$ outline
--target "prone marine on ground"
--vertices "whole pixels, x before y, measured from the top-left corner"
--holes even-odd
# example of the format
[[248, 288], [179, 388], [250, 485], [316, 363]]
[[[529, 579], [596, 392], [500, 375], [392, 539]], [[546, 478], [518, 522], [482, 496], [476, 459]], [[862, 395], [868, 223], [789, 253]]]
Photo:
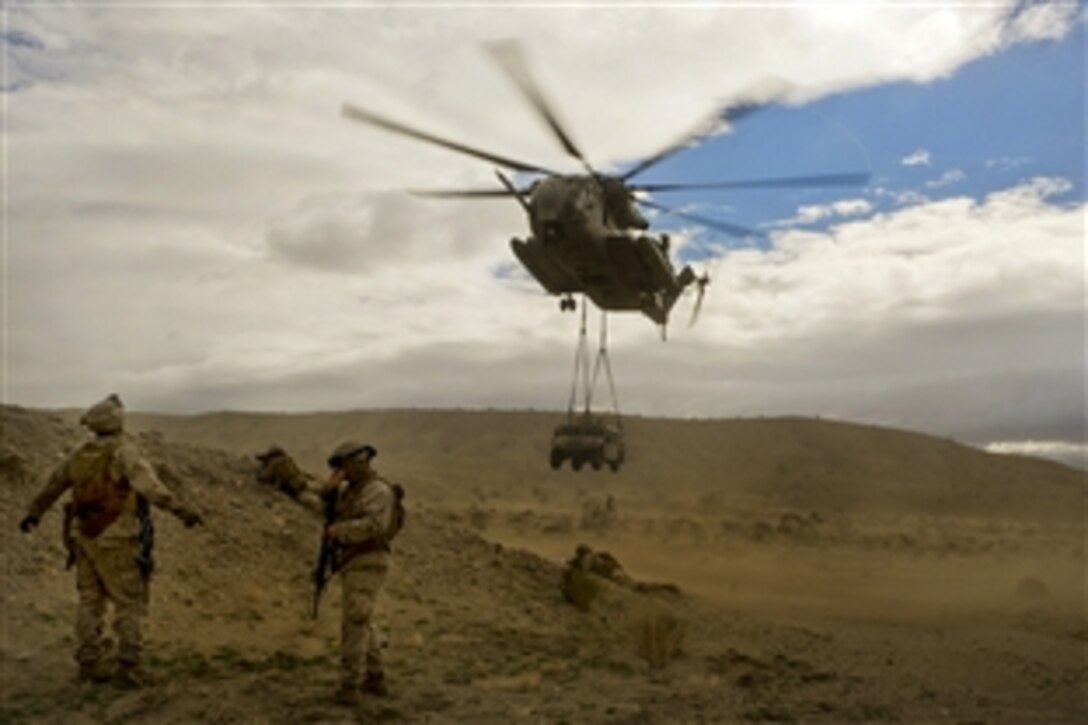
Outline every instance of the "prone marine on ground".
[[314, 478], [308, 473], [303, 471], [289, 454], [280, 446], [274, 444], [265, 451], [254, 456], [258, 463], [256, 477], [260, 483], [273, 487], [303, 504], [316, 510], [320, 510], [320, 501], [310, 487], [310, 481]]
[[[76, 619], [76, 658], [80, 681], [99, 683], [111, 680], [124, 687], [141, 687], [147, 680], [139, 668], [142, 649], [142, 620], [146, 616], [152, 560], [153, 532], [149, 504], [171, 512], [189, 528], [202, 522], [200, 515], [180, 502], [160, 480], [130, 438], [123, 434], [124, 408], [119, 396], [111, 395], [88, 409], [79, 421], [96, 436], [70, 453], [52, 472], [45, 485], [30, 504], [19, 526], [25, 534], [35, 528], [44, 514], [70, 488], [72, 492], [71, 502], [65, 505], [65, 533], [71, 561], [74, 557], [79, 600]], [[116, 672], [107, 669], [104, 629], [107, 606], [112, 602], [114, 610], [114, 629], [118, 638]]]
[[379, 643], [372, 622], [376, 598], [386, 579], [390, 565], [391, 541], [404, 523], [403, 489], [379, 476], [370, 464], [377, 453], [374, 447], [349, 441], [337, 446], [328, 459], [331, 475], [323, 490], [326, 518], [322, 551], [315, 577], [318, 595], [323, 584], [325, 562], [342, 575], [341, 683], [335, 699], [341, 704], [358, 705], [366, 694], [383, 696], [387, 693]]

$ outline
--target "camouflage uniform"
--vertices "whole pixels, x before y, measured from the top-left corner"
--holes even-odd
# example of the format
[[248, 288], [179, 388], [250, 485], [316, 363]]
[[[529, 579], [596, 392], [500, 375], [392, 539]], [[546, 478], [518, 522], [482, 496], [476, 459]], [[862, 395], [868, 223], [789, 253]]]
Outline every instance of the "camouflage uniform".
[[266, 452], [256, 456], [260, 466], [257, 475], [258, 480], [262, 483], [273, 486], [295, 498], [299, 498], [307, 490], [307, 476], [284, 450], [277, 446], [272, 446]]
[[142, 649], [141, 622], [146, 613], [148, 583], [140, 563], [142, 552], [139, 537], [143, 523], [138, 513], [139, 497], [178, 516], [188, 527], [200, 522], [199, 515], [179, 503], [156, 476], [151, 466], [128, 437], [122, 433], [123, 409], [118, 398], [112, 396], [90, 408], [80, 421], [97, 435], [66, 456], [31, 503], [20, 527], [28, 532], [66, 490], [73, 488], [73, 499], [81, 486], [92, 486], [103, 480], [114, 489], [115, 518], [95, 522], [92, 513], [82, 516], [77, 512], [71, 535], [77, 573], [78, 606], [75, 630], [77, 647], [75, 657], [80, 667], [80, 678], [98, 681], [106, 679], [99, 666], [104, 653], [103, 633], [108, 602], [114, 605], [114, 626], [118, 639], [119, 677], [123, 684], [138, 684], [136, 672]]
[[373, 448], [347, 443], [337, 448], [329, 462], [337, 472], [326, 495], [334, 491], [339, 493], [333, 521], [328, 527], [328, 534], [337, 545], [334, 567], [342, 576], [341, 675], [341, 693], [349, 697], [359, 691], [384, 694], [384, 676], [380, 648], [372, 622], [375, 601], [389, 570], [390, 552], [386, 537], [393, 517], [394, 497], [392, 487], [370, 467], [369, 461], [376, 453]]
[[576, 549], [575, 556], [567, 561], [567, 566], [563, 574], [560, 585], [565, 597], [570, 602], [568, 588], [571, 583], [571, 576], [573, 572], [578, 571], [589, 573], [625, 586], [631, 586], [633, 582], [613, 555], [606, 551], [596, 551], [585, 544], [579, 544]]
[[594, 574], [621, 584], [630, 584], [631, 580], [614, 556], [603, 550], [595, 551], [590, 547], [581, 543], [576, 549], [575, 557], [568, 561], [568, 566], [572, 568], [579, 568]]

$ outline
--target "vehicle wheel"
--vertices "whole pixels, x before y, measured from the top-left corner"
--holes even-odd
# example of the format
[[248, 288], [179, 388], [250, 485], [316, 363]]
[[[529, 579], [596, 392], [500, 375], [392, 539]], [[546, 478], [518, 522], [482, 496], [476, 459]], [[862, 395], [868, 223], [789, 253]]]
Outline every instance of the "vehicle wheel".
[[600, 470], [604, 463], [603, 455], [599, 450], [593, 454], [591, 460], [591, 464], [594, 470]]
[[564, 458], [563, 454], [561, 451], [553, 449], [550, 455], [550, 465], [553, 470], [558, 470], [562, 465]]
[[582, 467], [584, 465], [585, 461], [583, 457], [579, 455], [576, 455], [571, 459], [572, 467], [575, 471], [579, 471]]
[[608, 464], [612, 472], [618, 472], [621, 466], [621, 461], [617, 460], [609, 461]]

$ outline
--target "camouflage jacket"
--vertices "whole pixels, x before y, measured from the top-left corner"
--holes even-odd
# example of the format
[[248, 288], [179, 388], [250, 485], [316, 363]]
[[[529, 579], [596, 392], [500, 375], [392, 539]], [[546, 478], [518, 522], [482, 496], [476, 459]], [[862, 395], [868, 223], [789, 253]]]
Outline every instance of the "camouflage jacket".
[[293, 460], [285, 455], [277, 455], [263, 461], [258, 471], [257, 477], [259, 481], [267, 485], [275, 486], [284, 492], [296, 497], [307, 489], [307, 480], [305, 475]]
[[127, 482], [128, 491], [124, 498], [118, 517], [101, 532], [97, 539], [135, 539], [139, 535], [140, 525], [136, 512], [137, 506], [137, 494], [144, 496], [151, 504], [180, 517], [190, 512], [158, 478], [149, 462], [145, 459], [131, 439], [122, 434], [100, 437], [85, 443], [78, 449], [68, 454], [62, 462], [53, 470], [45, 485], [28, 507], [28, 515], [39, 518], [68, 490], [78, 483], [73, 463], [80, 452], [103, 452], [107, 449], [113, 449], [110, 467], [112, 480]]
[[341, 483], [334, 521], [330, 529], [337, 543], [342, 546], [345, 555], [339, 565], [345, 565], [348, 560], [363, 560], [365, 565], [387, 565], [389, 555], [388, 548], [380, 545], [388, 531], [393, 513], [394, 494], [390, 485], [374, 471], [364, 482]]

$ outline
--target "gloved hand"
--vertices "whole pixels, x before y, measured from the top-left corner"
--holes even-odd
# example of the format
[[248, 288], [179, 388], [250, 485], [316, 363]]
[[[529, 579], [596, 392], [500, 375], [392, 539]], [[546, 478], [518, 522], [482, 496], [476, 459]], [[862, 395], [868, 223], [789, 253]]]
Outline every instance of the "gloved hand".
[[200, 515], [193, 511], [185, 511], [178, 515], [186, 528], [191, 528], [197, 525], [202, 525], [203, 521]]
[[29, 515], [20, 520], [19, 527], [20, 531], [24, 533], [28, 533], [38, 525], [39, 519], [35, 516]]

